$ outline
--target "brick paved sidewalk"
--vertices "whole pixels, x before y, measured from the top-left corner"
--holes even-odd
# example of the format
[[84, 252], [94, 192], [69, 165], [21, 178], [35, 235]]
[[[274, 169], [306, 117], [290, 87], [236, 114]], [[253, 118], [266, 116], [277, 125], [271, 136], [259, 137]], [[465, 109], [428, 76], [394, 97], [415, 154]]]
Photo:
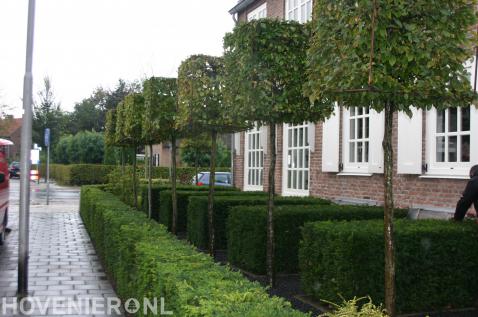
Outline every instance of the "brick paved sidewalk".
[[[59, 205], [48, 207], [39, 205], [33, 207], [31, 212], [29, 289], [32, 302], [41, 302], [44, 306], [47, 302], [49, 307], [46, 313], [41, 311], [39, 305], [32, 305], [36, 308], [30, 316], [107, 316], [102, 306], [107, 304], [106, 298], [115, 298], [115, 293], [107, 279], [78, 213], [78, 197], [74, 205], [71, 200], [65, 203], [62, 212]], [[17, 283], [18, 222], [18, 206], [12, 206], [9, 227], [13, 230], [8, 236], [5, 246], [0, 246], [0, 307], [4, 301], [9, 304], [14, 303]], [[12, 311], [5, 315], [0, 308], [0, 316], [12, 316]], [[92, 310], [92, 303], [96, 303], [97, 311]], [[116, 313], [112, 316], [121, 316]]]

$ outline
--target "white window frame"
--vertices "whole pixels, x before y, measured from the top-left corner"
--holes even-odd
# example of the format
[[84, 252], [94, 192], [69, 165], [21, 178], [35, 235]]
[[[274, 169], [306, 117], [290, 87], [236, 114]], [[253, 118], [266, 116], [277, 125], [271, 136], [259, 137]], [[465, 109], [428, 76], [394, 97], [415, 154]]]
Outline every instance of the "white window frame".
[[[428, 111], [427, 110], [426, 119], [426, 153], [427, 171], [425, 175], [426, 176], [449, 178], [469, 178], [469, 170], [478, 160], [478, 111], [475, 106], [471, 105], [470, 108], [470, 162], [437, 162], [436, 157], [436, 143], [437, 134], [440, 136], [459, 136], [460, 132], [452, 132], [445, 134], [441, 133], [437, 133], [437, 117], [438, 111], [434, 108]], [[448, 114], [444, 124], [448, 127]], [[460, 149], [458, 147], [457, 155], [459, 160]], [[457, 131], [461, 130], [459, 125], [458, 127]], [[458, 120], [460, 125], [462, 120]], [[461, 109], [459, 109], [459, 113], [461, 113]], [[446, 154], [448, 151], [444, 150]]]
[[296, 21], [300, 23], [306, 23], [312, 19], [313, 5], [313, 0], [286, 0], [285, 13], [285, 20], [292, 20]]
[[[283, 149], [282, 188], [282, 192], [283, 196], [309, 196], [310, 192], [311, 184], [310, 180], [311, 170], [311, 140], [309, 140], [311, 134], [307, 132], [312, 126], [308, 123], [302, 123], [304, 124], [297, 125], [283, 124]], [[293, 146], [292, 149], [300, 151], [301, 150], [308, 150], [308, 168], [301, 167], [292, 168], [292, 171], [307, 171], [307, 179], [308, 189], [300, 189], [288, 188], [288, 180], [289, 170], [288, 165], [289, 159], [288, 155], [289, 147], [289, 130], [296, 128], [303, 128], [303, 138], [308, 141], [308, 145], [304, 146]], [[304, 188], [306, 179], [304, 177], [303, 179]], [[305, 164], [305, 156], [302, 163]]]
[[[343, 173], [350, 173], [365, 174], [369, 173], [370, 159], [371, 158], [370, 154], [371, 148], [370, 144], [371, 139], [370, 137], [373, 132], [370, 128], [370, 124], [372, 119], [371, 114], [371, 109], [369, 108], [368, 114], [363, 114], [359, 116], [354, 116], [358, 119], [359, 118], [365, 119], [368, 118], [369, 126], [368, 125], [369, 132], [368, 137], [360, 139], [363, 142], [368, 142], [367, 162], [350, 162], [350, 123], [351, 115], [350, 109], [345, 109], [344, 107], [342, 124], [343, 126], [342, 159], [343, 165]], [[366, 107], [355, 107], [355, 111], [358, 108], [368, 108]], [[357, 137], [357, 131], [355, 136]], [[357, 125], [354, 127], [357, 128]]]
[[247, 21], [257, 20], [260, 19], [267, 18], [267, 3], [265, 3], [263, 4], [247, 14]]
[[[263, 133], [262, 129], [257, 126], [252, 129], [245, 132], [244, 153], [244, 191], [263, 191], [264, 173], [264, 164], [265, 158], [264, 147], [262, 143], [261, 133]], [[249, 171], [259, 171], [259, 184], [250, 184], [249, 180]], [[253, 149], [249, 149], [250, 142], [249, 139], [251, 137], [255, 137], [256, 141], [257, 147]], [[254, 161], [256, 166], [251, 167], [249, 163], [249, 154], [254, 155]]]

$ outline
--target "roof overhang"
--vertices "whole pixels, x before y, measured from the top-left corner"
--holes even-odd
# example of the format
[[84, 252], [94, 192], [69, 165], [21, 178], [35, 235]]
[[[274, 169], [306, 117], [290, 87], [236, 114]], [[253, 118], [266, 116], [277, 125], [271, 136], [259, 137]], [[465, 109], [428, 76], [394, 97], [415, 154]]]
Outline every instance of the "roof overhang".
[[240, 0], [235, 7], [234, 7], [228, 12], [232, 15], [233, 14], [239, 13], [243, 11], [250, 5], [256, 1], [257, 0]]

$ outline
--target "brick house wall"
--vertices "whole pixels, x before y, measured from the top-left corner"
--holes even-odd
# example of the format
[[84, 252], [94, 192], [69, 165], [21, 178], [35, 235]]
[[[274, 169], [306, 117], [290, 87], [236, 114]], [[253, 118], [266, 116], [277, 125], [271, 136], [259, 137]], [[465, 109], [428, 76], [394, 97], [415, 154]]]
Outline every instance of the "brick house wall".
[[[383, 204], [384, 188], [384, 181], [383, 174], [374, 174], [370, 176], [348, 176], [322, 172], [322, 156], [323, 124], [318, 122], [315, 126], [315, 150], [310, 155], [310, 178], [309, 195], [335, 200], [356, 201], [362, 201], [370, 203]], [[394, 201], [397, 206], [403, 208], [426, 208], [452, 211], [466, 186], [467, 180], [463, 179], [439, 178], [425, 178], [418, 175], [403, 175], [397, 173], [398, 133], [398, 115], [395, 114], [393, 124], [394, 174]], [[246, 21], [247, 14], [267, 1], [267, 17], [285, 18], [285, 0], [262, 0], [255, 2], [238, 14], [239, 21]], [[234, 185], [239, 188], [244, 189], [245, 139], [245, 133], [240, 133], [240, 152], [234, 155]], [[283, 126], [278, 126], [277, 133], [277, 142], [276, 191], [277, 195], [282, 193], [283, 161]], [[425, 144], [426, 128], [426, 116], [423, 114], [422, 133], [422, 163], [426, 162]], [[264, 159], [263, 188], [266, 192], [268, 186], [268, 175], [269, 155], [265, 155]], [[342, 158], [343, 139], [342, 134], [342, 118], [340, 118], [339, 157]]]

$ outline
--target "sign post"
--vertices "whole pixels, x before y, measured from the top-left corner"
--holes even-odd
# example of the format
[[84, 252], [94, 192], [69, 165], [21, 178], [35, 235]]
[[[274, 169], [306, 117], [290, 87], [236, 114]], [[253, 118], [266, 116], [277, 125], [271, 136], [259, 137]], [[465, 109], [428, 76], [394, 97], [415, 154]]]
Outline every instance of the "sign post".
[[45, 129], [44, 140], [45, 145], [47, 148], [47, 156], [46, 175], [47, 190], [46, 195], [46, 204], [49, 205], [50, 185], [50, 179], [49, 181], [50, 175], [50, 129], [48, 128]]
[[18, 280], [17, 297], [22, 298], [28, 296], [28, 270], [29, 248], [30, 189], [30, 171], [31, 165], [30, 156], [30, 152], [32, 144], [32, 129], [33, 113], [32, 109], [33, 101], [33, 77], [32, 72], [34, 33], [35, 7], [35, 0], [29, 0], [27, 35], [26, 62], [23, 92], [23, 121], [21, 139], [21, 168], [20, 197], [19, 220], [19, 241], [18, 264]]

